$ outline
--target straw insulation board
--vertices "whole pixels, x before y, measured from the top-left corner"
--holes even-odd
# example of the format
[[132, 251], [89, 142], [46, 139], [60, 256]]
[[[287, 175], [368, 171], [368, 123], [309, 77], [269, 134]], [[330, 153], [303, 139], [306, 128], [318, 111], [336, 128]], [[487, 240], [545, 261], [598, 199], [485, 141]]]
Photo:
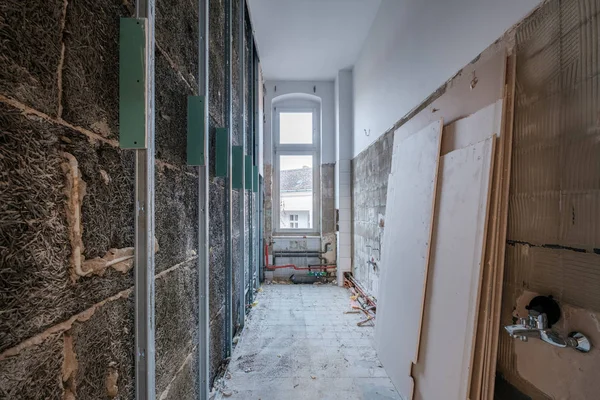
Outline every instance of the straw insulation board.
[[417, 133], [395, 143], [388, 187], [386, 224], [383, 239], [382, 270], [375, 335], [376, 349], [381, 361], [397, 389], [406, 398], [412, 398], [413, 382], [411, 375], [412, 364], [416, 363], [429, 254], [433, 208], [435, 196], [442, 127], [442, 121], [440, 120], [429, 125]]
[[494, 149], [495, 137], [490, 137], [483, 141], [449, 153], [441, 158], [432, 236], [432, 242], [419, 356], [419, 361], [413, 370], [413, 376], [416, 381], [414, 399], [466, 399], [475, 331], [482, 264], [483, 242], [485, 236], [492, 161]]

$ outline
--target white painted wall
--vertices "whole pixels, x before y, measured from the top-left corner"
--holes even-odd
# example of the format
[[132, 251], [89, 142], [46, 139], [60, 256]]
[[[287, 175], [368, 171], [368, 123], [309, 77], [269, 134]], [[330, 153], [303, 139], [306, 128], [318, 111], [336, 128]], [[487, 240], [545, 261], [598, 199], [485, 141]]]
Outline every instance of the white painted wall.
[[303, 99], [301, 98], [309, 99], [301, 95], [316, 96], [319, 98], [321, 103], [321, 164], [330, 163], [335, 163], [335, 126], [334, 103], [334, 81], [266, 81], [265, 110], [265, 123], [263, 127], [264, 137], [264, 163], [273, 165], [272, 114], [273, 108], [272, 104], [274, 99], [284, 95], [300, 95], [296, 98]]
[[[354, 68], [354, 140], [353, 157], [361, 152], [398, 121], [497, 39], [508, 29], [539, 4], [538, 0], [383, 0]], [[364, 134], [365, 129], [371, 132], [369, 137]]]

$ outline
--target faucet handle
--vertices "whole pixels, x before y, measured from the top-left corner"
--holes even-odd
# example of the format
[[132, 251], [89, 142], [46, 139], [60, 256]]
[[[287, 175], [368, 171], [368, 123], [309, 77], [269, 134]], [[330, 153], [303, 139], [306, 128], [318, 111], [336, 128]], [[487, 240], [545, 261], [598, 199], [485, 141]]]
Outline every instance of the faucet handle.
[[544, 313], [540, 313], [537, 317], [536, 321], [536, 325], [537, 329], [543, 330], [548, 328], [548, 318], [546, 314]]

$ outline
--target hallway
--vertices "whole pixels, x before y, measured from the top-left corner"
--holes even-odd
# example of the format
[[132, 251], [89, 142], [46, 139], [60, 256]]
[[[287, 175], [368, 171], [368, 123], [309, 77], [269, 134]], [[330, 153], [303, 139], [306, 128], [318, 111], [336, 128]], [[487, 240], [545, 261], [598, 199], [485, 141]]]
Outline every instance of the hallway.
[[400, 399], [394, 387], [378, 359], [373, 346], [373, 326], [360, 327], [355, 324], [363, 318], [362, 314], [344, 313], [350, 309], [350, 292], [344, 288], [328, 285], [274, 285], [262, 285], [263, 290], [257, 297], [257, 304], [250, 313], [224, 379], [221, 398], [256, 400], [335, 399], [357, 400]]

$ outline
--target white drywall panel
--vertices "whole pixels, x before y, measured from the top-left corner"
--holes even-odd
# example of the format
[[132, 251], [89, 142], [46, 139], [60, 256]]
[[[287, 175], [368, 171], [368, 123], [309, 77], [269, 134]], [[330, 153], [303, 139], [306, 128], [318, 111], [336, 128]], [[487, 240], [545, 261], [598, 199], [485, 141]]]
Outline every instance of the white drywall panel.
[[412, 364], [416, 361], [429, 254], [433, 210], [436, 187], [442, 128], [442, 120], [431, 124], [417, 133], [395, 143], [388, 187], [386, 224], [383, 237], [381, 271], [375, 338], [376, 349], [380, 359], [392, 381], [400, 393], [407, 398], [412, 397], [413, 383], [411, 375]]
[[[426, 296], [418, 362], [413, 369], [415, 384], [414, 399], [424, 400], [431, 399], [464, 400], [467, 396], [476, 321], [482, 264], [483, 243], [485, 234], [495, 135], [483, 141], [446, 154], [440, 159], [436, 205], [434, 213], [431, 254], [428, 272]], [[490, 132], [493, 126], [481, 126], [480, 131]]]

